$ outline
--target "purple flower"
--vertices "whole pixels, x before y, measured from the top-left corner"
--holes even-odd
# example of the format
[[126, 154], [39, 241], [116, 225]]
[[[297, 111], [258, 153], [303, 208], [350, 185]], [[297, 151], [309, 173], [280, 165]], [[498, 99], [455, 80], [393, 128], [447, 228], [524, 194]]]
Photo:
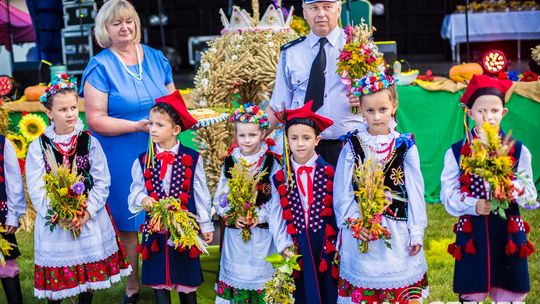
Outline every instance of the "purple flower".
[[80, 195], [84, 192], [85, 188], [84, 183], [80, 181], [79, 181], [72, 185], [71, 190], [78, 195]]
[[175, 245], [173, 241], [169, 238], [166, 243], [167, 245], [171, 247], [175, 247]]
[[249, 202], [246, 202], [246, 209], [250, 209], [250, 205], [251, 206]]
[[219, 206], [222, 208], [226, 208], [228, 205], [228, 201], [227, 194], [222, 194], [219, 199]]

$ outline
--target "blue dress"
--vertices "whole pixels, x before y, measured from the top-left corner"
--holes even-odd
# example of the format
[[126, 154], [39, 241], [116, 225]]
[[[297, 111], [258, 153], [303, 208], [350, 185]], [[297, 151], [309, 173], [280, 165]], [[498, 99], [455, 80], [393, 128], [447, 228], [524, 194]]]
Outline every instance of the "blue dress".
[[[136, 121], [143, 119], [148, 119], [150, 109], [154, 104], [157, 98], [169, 94], [166, 85], [172, 82], [172, 71], [168, 61], [161, 52], [145, 45], [142, 45], [144, 56], [142, 64], [143, 72], [141, 81], [135, 79], [125, 71], [119, 60], [109, 49], [105, 49], [90, 60], [82, 76], [80, 96], [83, 96], [83, 90], [86, 80], [98, 90], [108, 94], [108, 116], [121, 119]], [[111, 177], [111, 183], [108, 201], [113, 217], [119, 231], [136, 232], [144, 220], [144, 213], [131, 219], [133, 215], [128, 209], [128, 197], [132, 180], [131, 173], [131, 167], [140, 152], [146, 149], [149, 138], [147, 133], [139, 132], [115, 136], [106, 136], [93, 131], [93, 135], [99, 140], [106, 155]], [[138, 72], [138, 65], [128, 66], [134, 74]]]

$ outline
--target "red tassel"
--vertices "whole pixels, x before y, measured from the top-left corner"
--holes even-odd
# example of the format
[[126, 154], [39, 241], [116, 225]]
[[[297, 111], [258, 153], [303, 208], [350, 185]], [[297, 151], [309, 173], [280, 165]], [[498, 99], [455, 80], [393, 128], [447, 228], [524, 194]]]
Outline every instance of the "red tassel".
[[336, 248], [335, 245], [334, 245], [328, 240], [326, 240], [326, 244], [325, 246], [326, 248], [325, 252], [326, 254], [330, 254], [336, 252]]
[[460, 246], [456, 246], [456, 250], [454, 252], [454, 258], [459, 261], [460, 260], [462, 259], [462, 255], [461, 248]]
[[477, 251], [471, 238], [467, 243], [465, 247], [465, 252], [468, 254], [472, 254], [472, 255], [476, 254]]
[[141, 254], [143, 250], [143, 248], [142, 244], [138, 244], [137, 247], [136, 251], [137, 251], [138, 254]]
[[291, 209], [285, 209], [282, 214], [282, 217], [284, 220], [291, 221], [293, 220], [293, 215], [291, 211], [289, 210]]
[[472, 233], [473, 231], [473, 227], [470, 219], [466, 219], [462, 226], [462, 232], [465, 233]]
[[183, 165], [188, 167], [193, 165], [193, 159], [190, 155], [186, 154], [185, 154], [181, 156], [181, 161]]
[[328, 208], [324, 208], [322, 212], [320, 214], [321, 217], [329, 217], [333, 215], [333, 213], [332, 209], [327, 207]]
[[151, 197], [155, 199], [156, 201], [159, 200], [159, 196], [156, 194], [158, 193], [152, 192], [148, 195]]
[[178, 246], [176, 250], [177, 250], [177, 252], [181, 253], [185, 251], [186, 251], [187, 248], [184, 246]]
[[144, 178], [149, 179], [150, 179], [152, 175], [150, 170], [148, 167], [144, 172], [143, 174]]
[[303, 270], [303, 259], [299, 258], [301, 259], [298, 259], [298, 263], [300, 270]]
[[525, 229], [525, 233], [527, 234], [531, 231], [531, 227], [529, 223], [525, 221], [523, 221], [524, 229]]
[[159, 244], [158, 246], [157, 240], [154, 240], [151, 246], [151, 251], [154, 252], [159, 252]]
[[510, 256], [515, 254], [517, 250], [517, 248], [514, 242], [510, 239], [507, 244], [505, 248], [505, 252], [507, 256]]
[[287, 194], [287, 190], [285, 186], [284, 185], [280, 185], [278, 188], [278, 192], [281, 197], [285, 196]]
[[535, 248], [533, 243], [528, 240], [526, 241], [526, 245], [529, 249], [531, 255], [534, 251], [535, 253]]
[[283, 170], [279, 170], [279, 172], [278, 170], [275, 176], [277, 181], [281, 183], [283, 183], [285, 179], [284, 171]]
[[284, 207], [284, 209], [288, 207], [289, 202], [287, 198], [283, 197], [280, 200], [280, 204], [283, 209]]
[[453, 227], [453, 232], [456, 233], [457, 233], [457, 229], [458, 223], [455, 223]]
[[150, 258], [150, 254], [147, 248], [148, 247], [144, 247], [142, 253], [142, 259], [144, 260], [148, 260]]
[[180, 196], [180, 200], [182, 205], [187, 205], [188, 203], [189, 197], [187, 193], [182, 193]]
[[339, 276], [339, 268], [334, 264], [332, 264], [331, 271], [331, 275], [333, 279], [337, 280]]
[[333, 190], [333, 183], [332, 181], [328, 181], [326, 187], [327, 192], [332, 192]]
[[145, 184], [145, 188], [149, 191], [153, 191], [154, 188], [153, 187], [152, 181], [150, 180], [146, 180]]
[[200, 253], [198, 249], [194, 246], [192, 246], [189, 251], [189, 257], [193, 259], [199, 256]]
[[324, 273], [326, 272], [328, 268], [326, 260], [323, 258], [320, 263], [318, 269], [320, 273]]
[[326, 224], [325, 229], [325, 236], [326, 238], [331, 237], [336, 235], [336, 231], [335, 230], [330, 224]]
[[287, 226], [287, 230], [286, 230], [288, 234], [293, 235], [298, 233], [297, 229], [295, 228], [293, 223], [291, 223]]
[[292, 277], [296, 280], [300, 279], [300, 273], [299, 271], [293, 270]]
[[332, 195], [326, 195], [323, 200], [323, 202], [324, 206], [328, 207], [332, 207], [333, 202], [333, 198]]
[[335, 171], [334, 173], [334, 168], [331, 166], [326, 166], [324, 170], [325, 170], [326, 175], [330, 178], [333, 178]]
[[507, 229], [508, 233], [517, 233], [519, 229], [519, 228], [516, 222], [513, 218], [510, 218], [507, 222]]
[[184, 173], [184, 178], [186, 179], [190, 179], [194, 176], [193, 175], [192, 169], [188, 168], [187, 168]]
[[519, 248], [519, 257], [523, 259], [528, 257], [531, 253], [530, 249], [524, 244], [521, 244]]
[[190, 189], [191, 180], [189, 179], [185, 179], [183, 183], [182, 184], [182, 190], [187, 191]]

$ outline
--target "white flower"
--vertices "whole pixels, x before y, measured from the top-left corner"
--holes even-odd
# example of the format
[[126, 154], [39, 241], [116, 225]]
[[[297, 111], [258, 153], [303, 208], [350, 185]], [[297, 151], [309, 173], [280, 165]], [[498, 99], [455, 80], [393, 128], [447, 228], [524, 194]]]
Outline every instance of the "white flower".
[[206, 107], [208, 103], [207, 102], [206, 98], [202, 98], [201, 100], [200, 98], [199, 105], [201, 107]]
[[274, 42], [270, 41], [269, 43], [268, 41], [268, 45], [269, 47], [273, 47], [274, 46]]
[[232, 57], [231, 55], [231, 60], [235, 61], [239, 58], [235, 55], [233, 55]]
[[267, 34], [266, 33], [265, 38], [269, 39], [273, 36], [271, 34]]
[[239, 44], [237, 44], [236, 47], [237, 50], [241, 49], [241, 45]]
[[206, 78], [202, 78], [204, 79], [201, 79], [201, 86], [206, 87], [208, 86], [209, 82], [210, 81]]
[[201, 64], [201, 67], [202, 71], [206, 72], [207, 71], [210, 69], [210, 63], [206, 62], [205, 62]]
[[208, 50], [210, 53], [216, 53], [217, 51], [217, 49], [213, 47]]

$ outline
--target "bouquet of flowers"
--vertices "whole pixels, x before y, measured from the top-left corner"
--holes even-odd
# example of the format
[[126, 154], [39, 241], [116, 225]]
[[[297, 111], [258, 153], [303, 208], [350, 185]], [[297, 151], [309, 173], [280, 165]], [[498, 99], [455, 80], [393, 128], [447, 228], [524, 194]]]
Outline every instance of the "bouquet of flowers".
[[[346, 220], [345, 224], [352, 232], [354, 237], [359, 239], [362, 228], [367, 228], [371, 235], [370, 240], [384, 240], [386, 247], [391, 248], [391, 245], [388, 240], [392, 238], [389, 230], [381, 224], [383, 211], [391, 204], [391, 200], [388, 194], [390, 189], [384, 185], [384, 173], [379, 162], [375, 159], [369, 157], [362, 165], [355, 168], [353, 177], [358, 189], [354, 192], [357, 200], [361, 218], [357, 219], [350, 218]], [[359, 252], [366, 253], [368, 250], [369, 241], [362, 241], [359, 247]]]
[[294, 299], [292, 296], [295, 289], [295, 283], [292, 276], [293, 270], [300, 270], [300, 267], [297, 261], [301, 255], [294, 255], [290, 258], [286, 258], [281, 255], [276, 253], [264, 259], [271, 263], [276, 270], [271, 280], [264, 285], [265, 293], [265, 302], [269, 304], [294, 304]]
[[[357, 89], [358, 87], [357, 83], [362, 77], [370, 72], [375, 73], [384, 71], [384, 63], [383, 54], [380, 53], [372, 38], [373, 30], [366, 24], [362, 20], [361, 24], [357, 26], [347, 26], [345, 29], [346, 39], [346, 43], [338, 58], [337, 71], [342, 77], [342, 82], [349, 86], [349, 92], [358, 96], [360, 95]], [[357, 108], [352, 108], [353, 113], [357, 113]]]
[[258, 171], [254, 173], [250, 172], [250, 167], [244, 159], [240, 159], [230, 171], [231, 177], [228, 181], [229, 192], [227, 197], [230, 207], [225, 216], [226, 220], [229, 225], [234, 225], [238, 217], [245, 217], [247, 224], [242, 230], [242, 238], [244, 242], [250, 241], [251, 237], [250, 223], [257, 217], [256, 204], [255, 204], [258, 192], [257, 186], [262, 177], [268, 173], [264, 171]]
[[197, 248], [198, 252], [202, 252], [207, 253], [206, 244], [199, 236], [199, 226], [196, 220], [196, 216], [186, 210], [182, 209], [181, 203], [177, 198], [169, 197], [155, 202], [147, 213], [151, 220], [145, 225], [149, 234], [159, 232], [165, 229], [170, 234], [167, 244], [176, 249], [179, 247], [189, 249], [193, 247]]
[[[45, 188], [49, 202], [49, 208], [47, 212], [45, 225], [49, 227], [52, 233], [60, 220], [67, 222], [77, 223], [84, 214], [87, 206], [86, 203], [85, 186], [83, 182], [84, 177], [77, 173], [76, 162], [73, 162], [71, 168], [65, 164], [60, 166], [56, 161], [54, 153], [51, 149], [45, 149], [45, 157], [50, 168], [50, 172], [44, 175]], [[75, 240], [80, 234], [80, 228], [70, 230]]]
[[472, 140], [471, 144], [467, 143], [463, 146], [462, 151], [463, 156], [461, 162], [461, 167], [464, 173], [460, 178], [465, 185], [470, 179], [467, 175], [474, 174], [481, 178], [489, 184], [489, 193], [487, 193], [487, 197], [491, 202], [493, 206], [493, 211], [498, 213], [502, 218], [506, 218], [505, 210], [515, 198], [515, 193], [520, 193], [524, 189], [515, 189], [513, 182], [514, 178], [523, 178], [518, 175], [515, 175], [512, 169], [517, 161], [510, 155], [514, 148], [514, 141], [510, 140], [510, 134], [503, 139], [499, 133], [499, 128], [485, 122], [478, 130], [478, 137]]
[[[9, 242], [0, 235], [0, 264], [5, 267], [5, 256], [7, 255], [14, 249], [15, 245]], [[1, 225], [0, 226], [0, 233], [4, 233], [6, 232], [5, 228]]]

